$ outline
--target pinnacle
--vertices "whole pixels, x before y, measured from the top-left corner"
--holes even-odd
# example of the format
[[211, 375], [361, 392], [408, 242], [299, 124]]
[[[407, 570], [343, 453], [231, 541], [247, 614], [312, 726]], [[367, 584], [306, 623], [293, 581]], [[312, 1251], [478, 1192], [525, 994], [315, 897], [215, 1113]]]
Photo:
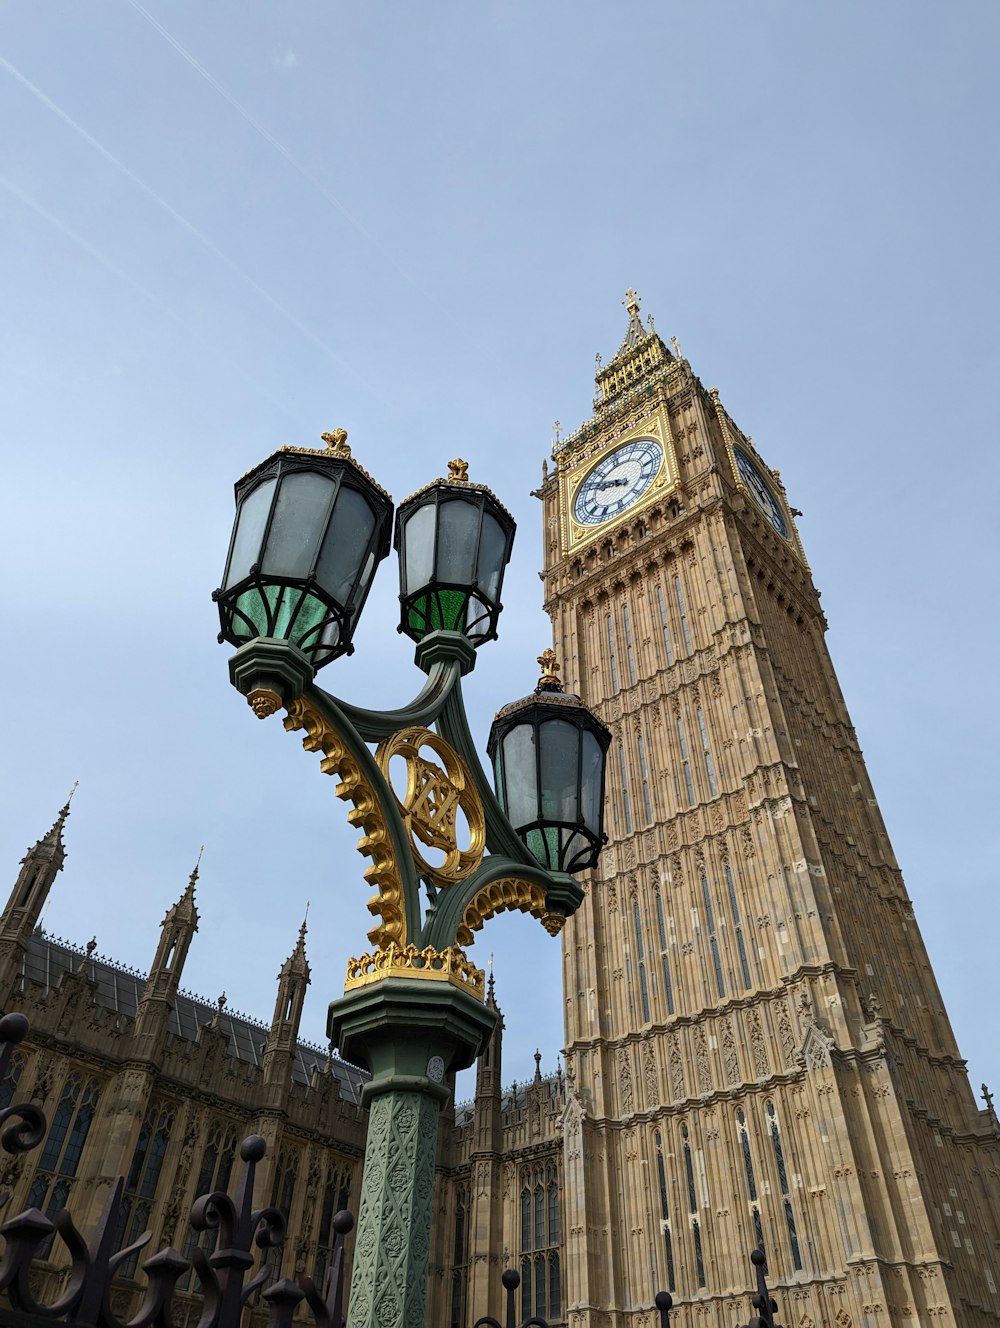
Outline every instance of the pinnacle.
[[64, 846], [62, 840], [62, 831], [70, 810], [72, 799], [78, 785], [78, 780], [71, 789], [66, 801], [49, 830], [40, 838], [29, 852], [29, 854], [43, 848], [52, 848], [64, 853]]

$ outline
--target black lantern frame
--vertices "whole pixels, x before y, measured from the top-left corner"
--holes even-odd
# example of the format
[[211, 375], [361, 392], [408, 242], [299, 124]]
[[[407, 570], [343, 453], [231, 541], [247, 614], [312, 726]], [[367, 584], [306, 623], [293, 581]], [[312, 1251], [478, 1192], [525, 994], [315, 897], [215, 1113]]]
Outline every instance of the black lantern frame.
[[467, 481], [467, 463], [457, 460], [449, 463], [450, 476], [418, 491], [397, 508], [394, 543], [399, 559], [401, 620], [398, 630], [417, 642], [437, 630], [461, 632], [475, 647], [496, 638], [503, 575], [509, 560], [517, 524], [488, 488]]
[[343, 431], [324, 436], [328, 443], [327, 451], [284, 447], [238, 480], [235, 489], [237, 510], [221, 589], [214, 592], [220, 615], [219, 639], [240, 646], [258, 637], [284, 639], [297, 647], [316, 669], [336, 658], [353, 652], [352, 638], [379, 563], [389, 554], [392, 499], [350, 456]]
[[534, 694], [503, 708], [495, 717], [486, 747], [493, 766], [497, 798], [522, 841], [544, 869], [555, 872], [575, 873], [595, 866], [607, 837], [604, 832], [606, 757], [612, 734], [574, 695], [566, 694], [543, 656], [546, 671]]

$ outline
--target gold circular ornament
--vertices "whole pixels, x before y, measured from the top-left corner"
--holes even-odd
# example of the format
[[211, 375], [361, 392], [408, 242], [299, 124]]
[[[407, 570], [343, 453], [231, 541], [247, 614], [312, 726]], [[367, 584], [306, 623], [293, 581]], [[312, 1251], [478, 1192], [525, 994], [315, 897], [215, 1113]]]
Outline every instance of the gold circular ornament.
[[[485, 818], [483, 806], [467, 765], [453, 748], [441, 736], [426, 728], [412, 727], [401, 730], [382, 741], [376, 751], [376, 760], [396, 799], [411, 841], [411, 847], [420, 872], [439, 886], [453, 884], [469, 876], [481, 863], [485, 850]], [[406, 772], [406, 788], [402, 797], [393, 784], [389, 765], [395, 757], [402, 758]], [[458, 813], [463, 815], [468, 827], [468, 846], [463, 848], [459, 843]], [[429, 863], [418, 844], [443, 856], [441, 862]]]

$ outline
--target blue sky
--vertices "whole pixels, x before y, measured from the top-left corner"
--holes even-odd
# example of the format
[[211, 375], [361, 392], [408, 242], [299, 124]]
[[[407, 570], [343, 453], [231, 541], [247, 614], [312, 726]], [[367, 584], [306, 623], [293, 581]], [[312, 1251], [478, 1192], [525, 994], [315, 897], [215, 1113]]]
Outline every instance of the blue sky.
[[[590, 414], [594, 353], [613, 354], [625, 329], [620, 297], [629, 285], [784, 478], [830, 623], [830, 647], [973, 1083], [998, 1077], [993, 979], [997, 951], [996, 664], [997, 102], [995, 63], [1000, 15], [995, 3], [392, 4], [9, 0], [0, 4], [0, 239], [5, 253], [0, 358], [5, 467], [0, 541], [7, 569], [0, 858], [12, 883], [21, 857], [80, 779], [67, 839], [70, 859], [45, 916], [46, 927], [140, 968], [149, 965], [161, 916], [180, 892], [202, 843], [201, 922], [184, 985], [269, 1020], [278, 972], [308, 902], [313, 979], [302, 1033], [322, 1041], [327, 1002], [341, 993], [345, 959], [364, 948], [367, 888], [333, 785], [276, 721], [260, 725], [229, 686], [212, 604], [231, 523], [233, 480], [284, 441], [315, 445], [322, 430], [343, 425], [361, 462], [400, 500], [462, 454], [519, 520], [500, 633], [466, 687], [483, 742], [495, 708], [532, 687], [549, 628], [539, 606], [539, 510], [531, 496], [558, 417], [569, 430]], [[558, 945], [521, 915], [493, 922], [472, 951], [481, 963], [491, 950], [507, 1025], [505, 1077], [526, 1077], [537, 1044], [549, 1069], [561, 1041]], [[324, 685], [360, 703], [402, 703], [419, 684], [408, 643], [396, 635], [395, 567], [377, 577], [352, 657], [325, 670]]]

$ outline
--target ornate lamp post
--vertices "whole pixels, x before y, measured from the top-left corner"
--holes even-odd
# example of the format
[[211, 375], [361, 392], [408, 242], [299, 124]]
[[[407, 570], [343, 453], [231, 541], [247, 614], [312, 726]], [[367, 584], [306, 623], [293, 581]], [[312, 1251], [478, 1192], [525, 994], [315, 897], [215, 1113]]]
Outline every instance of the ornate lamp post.
[[[539, 657], [544, 671], [536, 693], [501, 710], [489, 738], [498, 794], [489, 785], [472, 742], [461, 693], [461, 678], [474, 667], [476, 648], [495, 637], [503, 575], [514, 535], [514, 521], [489, 490], [468, 480], [465, 461], [449, 462], [449, 475], [422, 489], [398, 508], [395, 541], [400, 561], [401, 630], [416, 641], [415, 663], [429, 678], [411, 704], [385, 713], [352, 706], [314, 685], [315, 670], [351, 649], [352, 635], [379, 560], [387, 554], [391, 500], [351, 456], [343, 431], [325, 435], [326, 452], [285, 447], [236, 484], [237, 514], [219, 604], [222, 639], [239, 646], [229, 665], [232, 681], [261, 719], [285, 707], [285, 729], [304, 732], [303, 747], [322, 753], [321, 770], [338, 777], [337, 796], [354, 805], [347, 818], [364, 832], [358, 850], [371, 861], [363, 875], [375, 891], [367, 907], [378, 920], [368, 935], [373, 949], [349, 963], [344, 996], [330, 1005], [328, 1031], [344, 1055], [372, 1072], [363, 1097], [370, 1110], [348, 1328], [411, 1328], [423, 1324], [438, 1113], [448, 1095], [445, 1074], [471, 1065], [489, 1038], [496, 1016], [484, 1003], [484, 975], [463, 952], [485, 921], [502, 910], [528, 911], [554, 936], [583, 899], [572, 873], [595, 865], [603, 843], [604, 757], [611, 735], [576, 697], [563, 694], [552, 650]], [[406, 770], [405, 784], [389, 779], [392, 762]]]

